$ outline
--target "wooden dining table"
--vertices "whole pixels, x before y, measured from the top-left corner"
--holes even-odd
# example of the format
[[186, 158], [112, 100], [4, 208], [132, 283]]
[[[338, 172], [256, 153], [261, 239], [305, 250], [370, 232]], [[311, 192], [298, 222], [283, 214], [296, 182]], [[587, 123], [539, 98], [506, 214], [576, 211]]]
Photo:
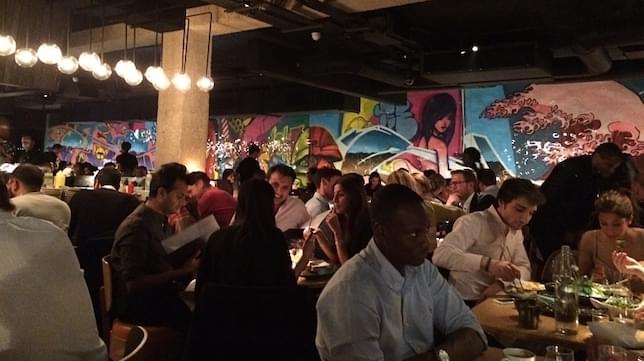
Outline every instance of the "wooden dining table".
[[516, 344], [529, 343], [544, 345], [557, 345], [570, 348], [576, 351], [584, 351], [586, 347], [586, 342], [592, 335], [588, 327], [580, 324], [576, 335], [563, 335], [555, 332], [555, 321], [553, 317], [541, 315], [538, 329], [528, 329], [520, 328], [518, 324], [518, 314], [513, 304], [503, 304], [499, 303], [493, 298], [489, 298], [475, 306], [472, 310], [485, 332], [493, 336], [500, 342], [507, 346]]
[[[480, 356], [473, 360], [476, 361], [500, 361], [504, 359], [503, 350], [504, 349], [493, 347], [488, 347], [488, 349]], [[545, 361], [545, 358], [541, 356], [537, 356], [535, 361]]]

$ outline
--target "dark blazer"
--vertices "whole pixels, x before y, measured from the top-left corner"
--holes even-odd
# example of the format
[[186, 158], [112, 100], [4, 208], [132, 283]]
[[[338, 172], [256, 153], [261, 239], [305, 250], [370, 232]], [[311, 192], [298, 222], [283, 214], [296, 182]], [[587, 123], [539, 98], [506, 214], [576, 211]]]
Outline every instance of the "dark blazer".
[[476, 192], [470, 204], [469, 208], [468, 213], [485, 210], [495, 203], [495, 197], [489, 194], [482, 195]]

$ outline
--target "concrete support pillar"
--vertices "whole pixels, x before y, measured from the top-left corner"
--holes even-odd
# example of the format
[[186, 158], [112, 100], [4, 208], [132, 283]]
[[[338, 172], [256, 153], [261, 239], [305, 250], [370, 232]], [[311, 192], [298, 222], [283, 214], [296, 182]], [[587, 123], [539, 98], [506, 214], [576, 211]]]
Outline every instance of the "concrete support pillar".
[[[185, 69], [192, 81], [191, 89], [184, 93], [179, 92], [174, 86], [160, 92], [158, 98], [156, 167], [169, 162], [178, 162], [187, 166], [190, 171], [199, 170], [203, 171], [205, 167], [210, 93], [201, 92], [196, 86], [197, 80], [206, 73], [206, 69], [210, 66], [210, 59], [207, 54], [207, 47], [210, 40], [208, 33], [210, 18], [208, 14], [190, 17], [190, 26], [188, 39], [187, 56]], [[178, 31], [164, 34], [162, 66], [169, 78], [181, 71], [183, 32]], [[209, 11], [211, 7], [201, 7], [188, 10], [188, 15]]]

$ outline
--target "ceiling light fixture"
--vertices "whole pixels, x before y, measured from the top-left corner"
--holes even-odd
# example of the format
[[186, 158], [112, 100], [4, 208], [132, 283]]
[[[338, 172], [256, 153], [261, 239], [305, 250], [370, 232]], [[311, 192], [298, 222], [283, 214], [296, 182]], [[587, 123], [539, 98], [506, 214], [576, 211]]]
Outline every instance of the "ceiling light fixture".
[[479, 51], [479, 47], [477, 45], [473, 45], [471, 49], [473, 53], [474, 51], [475, 53]]
[[89, 72], [93, 72], [93, 69], [101, 65], [101, 61], [97, 53], [92, 51], [92, 28], [90, 23], [89, 34], [89, 47], [88, 51], [82, 52], [79, 57], [79, 64], [82, 69]]
[[92, 75], [95, 79], [100, 80], [105, 80], [109, 78], [112, 74], [112, 70], [110, 65], [104, 62], [104, 35], [105, 31], [104, 16], [104, 6], [101, 6], [101, 12], [102, 10], [101, 19], [101, 39], [100, 64], [92, 69]]
[[186, 18], [184, 24], [183, 36], [182, 53], [182, 58], [181, 71], [175, 74], [172, 79], [172, 83], [176, 89], [183, 93], [187, 92], [191, 87], [191, 81], [190, 77], [186, 74], [185, 69], [187, 57], [187, 52], [189, 40], [190, 20], [189, 18]]
[[213, 17], [211, 12], [208, 12], [209, 18], [209, 22], [208, 43], [206, 56], [205, 67], [205, 75], [200, 78], [196, 84], [198, 89], [203, 92], [207, 92], [211, 91], [214, 87], [214, 82], [210, 74], [211, 70], [209, 65], [211, 57], [212, 27], [212, 19]]
[[[57, 68], [61, 73], [65, 74], [70, 75], [74, 73], [78, 70], [79, 66], [79, 62], [78, 62], [77, 58], [71, 55], [68, 55], [61, 58], [61, 59], [57, 64]], [[70, 21], [68, 21], [66, 36], [66, 54], [69, 54], [70, 39], [71, 13], [70, 15]]]
[[[157, 91], [162, 91], [167, 89], [171, 85], [170, 81], [162, 68], [158, 64], [158, 59], [157, 55], [159, 46], [158, 45], [158, 38], [159, 34], [157, 30], [155, 33], [154, 61], [153, 65], [148, 67], [145, 72], [145, 77], [153, 86]], [[157, 13], [156, 23], [158, 31], [158, 11]], [[163, 36], [162, 39], [163, 42]]]
[[0, 34], [0, 56], [8, 56], [14, 54], [16, 50], [16, 42], [13, 36], [4, 33], [6, 30], [6, 16], [8, 12], [7, 1], [5, 0], [3, 4], [2, 27], [2, 34]]
[[56, 64], [62, 59], [62, 53], [60, 47], [56, 44], [51, 42], [51, 33], [53, 5], [53, 0], [49, 0], [49, 7], [48, 30], [48, 36], [47, 41], [39, 46], [37, 53], [39, 59], [42, 63], [51, 65]]
[[143, 77], [141, 71], [137, 69], [135, 64], [136, 60], [136, 27], [133, 27], [133, 55], [131, 65], [129, 65], [125, 68], [123, 77], [126, 83], [131, 86], [137, 86], [142, 83]]
[[25, 68], [30, 68], [34, 66], [38, 62], [38, 58], [36, 53], [33, 49], [29, 47], [29, 26], [27, 22], [26, 36], [25, 41], [25, 47], [17, 50], [14, 55], [14, 59], [18, 66]]

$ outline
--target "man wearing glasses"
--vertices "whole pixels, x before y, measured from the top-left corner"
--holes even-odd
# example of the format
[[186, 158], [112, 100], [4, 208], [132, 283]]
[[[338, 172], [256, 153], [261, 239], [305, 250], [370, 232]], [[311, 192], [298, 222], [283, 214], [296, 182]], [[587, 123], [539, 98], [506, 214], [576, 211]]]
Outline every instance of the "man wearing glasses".
[[431, 247], [426, 238], [430, 225], [424, 211], [422, 198], [407, 187], [392, 183], [376, 192], [372, 201], [373, 238], [365, 249], [345, 263], [336, 273], [324, 289], [317, 304], [318, 322], [316, 345], [323, 360], [330, 361], [416, 360], [467, 361], [474, 359], [486, 349], [486, 339], [479, 323], [454, 289], [449, 287], [436, 268], [425, 258]]
[[434, 252], [433, 263], [450, 271], [449, 281], [458, 291], [468, 304], [472, 305], [485, 298], [493, 295], [503, 289], [503, 282], [510, 282], [516, 279], [530, 279], [530, 263], [523, 244], [522, 227], [528, 224], [539, 205], [543, 204], [545, 200], [538, 187], [528, 180], [516, 178], [505, 181], [498, 192], [497, 205], [489, 207], [486, 211], [475, 212], [459, 218], [456, 222], [452, 231]]

